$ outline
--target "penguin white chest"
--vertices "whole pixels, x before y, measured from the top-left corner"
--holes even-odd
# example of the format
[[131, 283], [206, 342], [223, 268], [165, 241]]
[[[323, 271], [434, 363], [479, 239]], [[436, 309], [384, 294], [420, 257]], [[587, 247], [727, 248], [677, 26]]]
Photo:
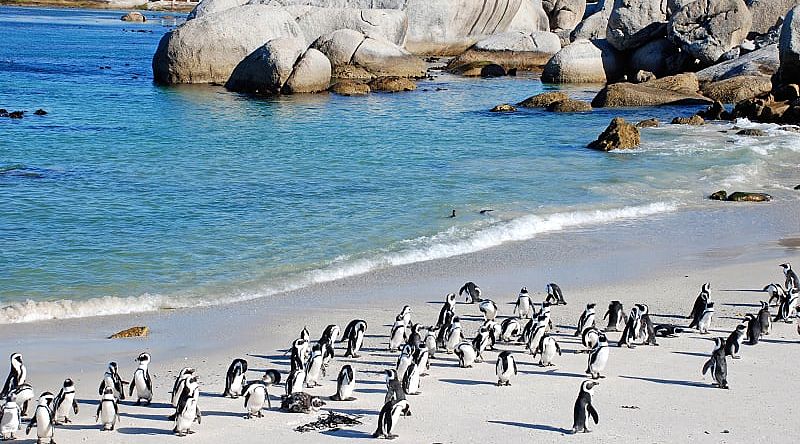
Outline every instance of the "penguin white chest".
[[19, 410], [18, 406], [14, 403], [8, 403], [3, 409], [2, 421], [0, 419], [0, 431], [4, 437], [8, 434], [14, 433], [18, 431], [20, 425]]
[[266, 392], [263, 387], [258, 387], [253, 390], [248, 399], [247, 408], [250, 413], [256, 413], [262, 409], [266, 401]]

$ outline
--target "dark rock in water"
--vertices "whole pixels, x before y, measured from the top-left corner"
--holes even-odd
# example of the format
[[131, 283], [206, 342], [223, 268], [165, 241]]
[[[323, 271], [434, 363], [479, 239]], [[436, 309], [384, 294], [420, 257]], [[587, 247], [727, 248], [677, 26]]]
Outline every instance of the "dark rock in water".
[[482, 75], [482, 71], [484, 67], [494, 64], [489, 61], [475, 61], [447, 68], [448, 72], [469, 77], [478, 77]]
[[706, 120], [731, 120], [732, 118], [731, 114], [726, 111], [724, 106], [721, 102], [717, 101], [705, 110], [701, 110], [696, 114]]
[[8, 117], [14, 119], [20, 119], [24, 117], [24, 111], [14, 111], [9, 113], [8, 112]]
[[48, 112], [42, 109], [37, 109], [34, 113], [34, 115], [43, 116], [48, 114]]
[[146, 17], [143, 14], [139, 12], [134, 11], [126, 14], [121, 17], [122, 22], [123, 21], [134, 22], [138, 22], [142, 23], [147, 21]]
[[704, 119], [698, 115], [694, 115], [690, 117], [677, 117], [672, 120], [671, 124], [679, 124], [697, 126], [704, 125], [705, 123]]
[[511, 68], [505, 73], [509, 76], [517, 76], [518, 70], [518, 68]]
[[756, 136], [758, 137], [767, 135], [766, 132], [760, 129], [742, 129], [736, 133], [737, 135], [748, 136]]
[[699, 87], [697, 77], [692, 72], [653, 80], [638, 84], [626, 83], [618, 83], [610, 84], [600, 90], [592, 102], [594, 108], [612, 107], [653, 106], [686, 104], [687, 105], [712, 103], [709, 99], [697, 93]]
[[791, 101], [797, 99], [800, 95], [800, 85], [796, 84], [786, 84], [788, 85], [783, 85], [776, 88], [772, 91], [773, 96], [776, 101]]
[[0, 117], [8, 117], [8, 111], [6, 109], [2, 108], [0, 108]]
[[616, 149], [632, 149], [638, 147], [640, 143], [640, 134], [638, 129], [633, 125], [625, 121], [623, 118], [615, 117], [607, 128], [600, 135], [597, 140], [590, 143], [588, 147], [594, 149], [606, 151], [610, 151]]
[[570, 99], [564, 92], [546, 92], [532, 96], [517, 104], [517, 106], [532, 108], [546, 108], [555, 102]]
[[711, 194], [708, 199], [723, 201], [727, 199], [727, 193], [725, 190], [721, 190]]
[[480, 75], [481, 77], [486, 78], [502, 77], [507, 75], [506, 71], [502, 66], [495, 64], [490, 64], [481, 68]]
[[794, 187], [794, 190], [800, 190], [800, 185], [798, 185]]
[[547, 108], [548, 111], [555, 112], [585, 112], [592, 111], [592, 107], [589, 103], [578, 100], [571, 99], [567, 99], [551, 103]]
[[379, 77], [372, 80], [369, 85], [372, 91], [391, 92], [412, 91], [416, 89], [416, 85], [413, 80], [401, 77], [395, 77]]
[[341, 80], [329, 88], [330, 91], [336, 94], [347, 96], [364, 95], [369, 94], [371, 91], [370, 87], [365, 83], [353, 80]]
[[517, 111], [517, 108], [512, 105], [508, 104], [501, 104], [496, 106], [489, 111], [494, 112], [513, 112]]
[[641, 128], [645, 128], [656, 127], [660, 126], [660, 123], [658, 119], [654, 118], [650, 118], [650, 119], [643, 120], [637, 123], [635, 127]]
[[800, 133], [800, 127], [794, 126], [782, 126], [777, 129], [784, 131], [796, 133]]
[[764, 193], [750, 192], [735, 192], [728, 195], [727, 201], [746, 202], [764, 202], [771, 201], [772, 197], [768, 194]]

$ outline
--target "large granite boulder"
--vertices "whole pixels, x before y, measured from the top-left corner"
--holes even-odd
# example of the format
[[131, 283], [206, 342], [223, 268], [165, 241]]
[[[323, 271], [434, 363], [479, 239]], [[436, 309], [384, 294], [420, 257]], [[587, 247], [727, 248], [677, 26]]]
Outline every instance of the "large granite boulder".
[[549, 60], [542, 73], [542, 81], [549, 83], [605, 83], [618, 79], [623, 74], [623, 68], [616, 50], [604, 40], [578, 40], [563, 48]]
[[570, 99], [568, 95], [559, 91], [552, 91], [538, 94], [530, 97], [517, 104], [517, 106], [529, 108], [546, 108], [556, 102], [567, 100]]
[[614, 1], [615, 0], [600, 0], [597, 10], [586, 17], [574, 28], [570, 35], [570, 40], [575, 41], [581, 39], [597, 40], [598, 39], [606, 39], [606, 35], [608, 24]]
[[683, 0], [682, 4], [675, 10], [670, 18], [668, 32], [671, 39], [689, 54], [699, 60], [701, 65], [708, 66], [717, 62], [727, 52], [743, 42], [750, 30], [752, 22], [752, 15], [743, 0], [695, 0], [691, 1]]
[[203, 0], [187, 15], [187, 20], [191, 20], [206, 15], [230, 9], [248, 4], [249, 0]]
[[519, 31], [527, 33], [541, 31], [549, 31], [549, 18], [547, 14], [543, 9], [542, 0], [523, 0], [517, 13], [509, 24], [505, 32]]
[[640, 133], [638, 128], [627, 122], [622, 117], [615, 117], [610, 124], [598, 137], [598, 139], [590, 143], [588, 147], [594, 149], [605, 151], [611, 151], [617, 149], [632, 149], [638, 147], [640, 143]]
[[225, 86], [231, 91], [261, 94], [272, 94], [310, 92], [316, 92], [325, 90], [330, 86], [331, 72], [331, 64], [325, 55], [313, 48], [307, 50], [304, 39], [300, 38], [278, 38], [270, 41], [244, 59], [233, 72]]
[[615, 0], [610, 14], [606, 36], [610, 44], [619, 50], [627, 50], [637, 48], [654, 39], [665, 35], [667, 26], [668, 0]]
[[507, 69], [515, 68], [527, 70], [540, 68], [545, 65], [550, 58], [561, 49], [560, 39], [556, 34], [544, 31], [531, 33], [521, 32], [508, 32], [494, 35], [482, 40], [466, 51], [448, 63], [448, 69], [452, 69], [461, 65], [479, 61], [488, 61], [502, 66]]
[[800, 6], [796, 6], [787, 14], [782, 28], [778, 45], [780, 61], [780, 70], [781, 78], [787, 82], [791, 81], [796, 82], [800, 77]]
[[659, 38], [649, 42], [633, 51], [631, 55], [629, 64], [630, 72], [646, 71], [654, 74], [658, 77], [668, 76], [683, 71], [689, 62], [686, 53], [682, 52], [666, 38]]
[[550, 24], [550, 30], [555, 31], [566, 30], [570, 31], [574, 29], [577, 24], [582, 20], [586, 9], [586, 0], [543, 0], [543, 7], [549, 18]]
[[333, 66], [334, 78], [356, 78], [369, 80], [375, 77], [387, 76], [410, 77], [423, 77], [426, 72], [426, 66], [423, 60], [380, 36], [369, 37], [361, 32], [350, 29], [340, 29], [321, 37], [314, 42], [311, 46], [325, 54]]
[[372, 37], [385, 39], [396, 45], [402, 46], [405, 41], [408, 23], [406, 15], [402, 10], [384, 9], [327, 8], [312, 6], [302, 6], [298, 5], [286, 7], [287, 12], [294, 16], [298, 26], [303, 32], [309, 45], [318, 38], [339, 29], [352, 29]]
[[770, 76], [776, 73], [780, 66], [778, 46], [776, 44], [772, 44], [732, 60], [716, 64], [697, 72], [698, 77], [701, 82], [708, 82], [722, 80], [738, 76], [744, 76], [761, 75]]
[[800, 5], [800, 0], [746, 0], [746, 3], [752, 14], [752, 23], [751, 32], [755, 32], [761, 34], [765, 33], [780, 20], [784, 18], [789, 10], [795, 6]]
[[611, 107], [656, 106], [665, 105], [684, 105], [707, 104], [713, 102], [707, 98], [697, 93], [700, 86], [696, 77], [692, 72], [653, 80], [639, 84], [623, 83], [609, 84], [600, 91], [592, 101], [592, 106], [596, 108]]
[[279, 37], [304, 38], [303, 34], [292, 16], [282, 9], [263, 5], [253, 5], [233, 8], [193, 19], [163, 36], [154, 55], [152, 65], [155, 82], [163, 84], [226, 82], [234, 69], [249, 55], [269, 41]]
[[772, 90], [772, 83], [770, 77], [762, 76], [738, 76], [732, 78], [709, 83], [703, 86], [702, 91], [705, 96], [713, 100], [723, 103], [729, 103], [734, 104], [744, 100], [753, 98], [763, 94], [768, 93]]

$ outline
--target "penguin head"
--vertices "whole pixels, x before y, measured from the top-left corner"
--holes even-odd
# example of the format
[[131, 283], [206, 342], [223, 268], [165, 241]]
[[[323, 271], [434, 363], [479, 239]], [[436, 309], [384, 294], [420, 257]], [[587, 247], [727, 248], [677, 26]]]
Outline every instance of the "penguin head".
[[55, 397], [51, 392], [45, 392], [40, 395], [39, 400], [39, 405], [50, 405], [53, 401]]
[[785, 263], [778, 265], [785, 270], [789, 270], [791, 269], [791, 265], [788, 263]]
[[327, 404], [319, 397], [312, 397], [310, 401], [310, 405], [312, 409], [317, 410], [318, 410]]
[[104, 390], [103, 394], [103, 398], [113, 398], [114, 396], [113, 389], [110, 387], [106, 387]]
[[118, 372], [118, 370], [117, 363], [113, 361], [109, 363], [108, 367], [108, 371], [112, 374], [117, 374]]
[[18, 366], [23, 364], [22, 355], [19, 353], [13, 353], [10, 357], [10, 359], [12, 366]]
[[520, 293], [522, 294], [526, 294], [528, 293], [527, 286], [526, 288], [525, 286], [521, 288]]
[[590, 380], [587, 380], [582, 383], [581, 387], [581, 391], [583, 392], [590, 393], [591, 395], [593, 388], [600, 384], [599, 382]]
[[724, 344], [726, 340], [725, 338], [717, 337], [715, 338], [714, 339], [715, 344], [714, 349], [715, 351], [722, 347]]
[[387, 369], [389, 370], [385, 370], [386, 380], [387, 384], [390, 381], [398, 379], [397, 376], [397, 371], [394, 369]]
[[135, 361], [140, 363], [149, 363], [151, 359], [150, 353], [144, 352], [137, 357]]
[[69, 378], [66, 378], [63, 383], [63, 387], [66, 388], [72, 387], [74, 386], [74, 382]]
[[710, 281], [702, 285], [702, 289], [700, 290], [704, 293], [708, 293], [710, 291], [711, 287]]
[[741, 332], [744, 332], [746, 329], [748, 327], [744, 324], [740, 324], [736, 327], [736, 331], [737, 330]]

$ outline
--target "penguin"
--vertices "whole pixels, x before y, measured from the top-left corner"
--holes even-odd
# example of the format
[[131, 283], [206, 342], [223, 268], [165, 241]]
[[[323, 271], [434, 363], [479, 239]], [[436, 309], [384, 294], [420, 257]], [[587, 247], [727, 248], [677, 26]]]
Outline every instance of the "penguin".
[[306, 373], [305, 384], [306, 388], [312, 388], [320, 385], [319, 380], [322, 375], [324, 366], [323, 361], [323, 352], [321, 343], [318, 343], [313, 346], [311, 356], [307, 362], [305, 369]]
[[418, 323], [414, 323], [416, 324], [411, 324], [410, 333], [407, 338], [406, 343], [414, 347], [418, 346], [424, 343], [420, 330], [423, 327]]
[[503, 351], [498, 355], [496, 365], [496, 374], [498, 379], [497, 386], [511, 386], [510, 381], [512, 377], [517, 375], [518, 372], [516, 363], [514, 358], [510, 351]]
[[337, 401], [353, 401], [357, 399], [352, 396], [354, 390], [355, 384], [354, 372], [352, 366], [348, 364], [343, 366], [337, 378], [337, 392], [329, 398], [332, 400]]
[[19, 386], [26, 382], [27, 374], [27, 369], [23, 362], [22, 355], [19, 353], [13, 353], [10, 357], [10, 370], [3, 388], [0, 394], [0, 398], [4, 399]]
[[459, 366], [462, 368], [471, 368], [477, 356], [477, 354], [475, 350], [471, 344], [467, 342], [462, 342], [455, 347], [454, 351], [456, 355], [459, 359]]
[[377, 430], [373, 433], [373, 437], [378, 438], [383, 437], [387, 439], [393, 439], [397, 437], [397, 435], [392, 433], [401, 416], [406, 416], [410, 415], [410, 407], [408, 401], [404, 399], [402, 400], [392, 401], [385, 403], [379, 414]]
[[192, 376], [187, 381], [184, 390], [179, 399], [178, 406], [176, 407], [175, 424], [172, 432], [181, 437], [194, 433], [191, 429], [192, 424], [196, 422], [201, 425], [202, 415], [198, 405], [199, 395], [199, 385], [196, 376]]
[[428, 348], [424, 344], [420, 344], [415, 350], [413, 358], [415, 364], [419, 367], [420, 371], [420, 376], [426, 376], [430, 368], [430, 362]]
[[541, 341], [542, 336], [547, 333], [547, 318], [543, 315], [539, 315], [537, 320], [530, 335], [526, 344], [526, 348], [531, 354], [535, 356]]
[[486, 320], [481, 328], [485, 328], [488, 333], [488, 343], [486, 347], [487, 350], [494, 350], [495, 346], [500, 339], [501, 334], [502, 330], [501, 324], [493, 320]]
[[551, 304], [547, 302], [544, 302], [540, 311], [537, 316], [544, 316], [548, 330], [546, 331], [551, 332], [553, 329], [553, 325], [551, 317]]
[[280, 372], [274, 369], [267, 369], [262, 377], [262, 381], [269, 386], [274, 385], [280, 384], [281, 376]]
[[687, 318], [692, 319], [689, 328], [697, 328], [700, 320], [705, 310], [710, 297], [710, 290], [711, 286], [710, 283], [704, 283], [701, 288], [701, 290], [694, 303], [692, 310], [690, 314]]
[[592, 391], [599, 383], [591, 380], [587, 380], [582, 382], [580, 390], [574, 406], [572, 434], [580, 432], [586, 433], [590, 431], [588, 428], [588, 417], [591, 417], [595, 424], [598, 424], [599, 418], [598, 413], [592, 403]]
[[454, 311], [447, 311], [445, 315], [444, 323], [440, 326], [436, 327], [437, 331], [436, 341], [437, 347], [446, 350], [446, 339], [452, 325], [454, 321], [457, 317]]
[[397, 351], [400, 345], [405, 343], [407, 339], [406, 323], [402, 315], [398, 315], [390, 331], [389, 351]]
[[784, 263], [779, 265], [783, 270], [785, 278], [785, 287], [787, 292], [789, 292], [793, 289], [800, 289], [800, 280], [794, 270], [793, 271], [790, 263]]
[[793, 323], [792, 318], [796, 316], [796, 308], [798, 296], [800, 295], [800, 290], [792, 288], [794, 289], [788, 290], [779, 305], [778, 312], [773, 321], [782, 321], [786, 323]]
[[296, 392], [302, 392], [305, 384], [306, 374], [304, 367], [301, 367], [294, 370], [291, 370], [285, 384], [286, 394], [287, 396], [291, 395]]
[[57, 396], [55, 397], [53, 405], [54, 419], [54, 424], [57, 425], [72, 423], [69, 417], [71, 412], [77, 415], [79, 412], [79, 407], [76, 399], [75, 398], [75, 391], [76, 391], [74, 383], [71, 379], [67, 378], [63, 383], [62, 388]]
[[252, 381], [244, 389], [244, 407], [246, 411], [245, 419], [250, 419], [254, 417], [260, 418], [264, 416], [262, 412], [265, 404], [269, 403], [269, 396], [267, 386], [263, 381]]
[[237, 398], [242, 395], [246, 381], [246, 374], [248, 367], [248, 363], [245, 359], [237, 358], [232, 361], [227, 370], [226, 375], [225, 388], [222, 396], [225, 397]]
[[608, 324], [605, 331], [619, 331], [623, 330], [627, 321], [627, 317], [624, 312], [623, 305], [619, 300], [613, 300], [609, 305], [603, 319], [608, 319]]
[[[748, 339], [747, 345], [757, 345], [763, 333], [761, 327], [761, 323], [759, 318], [751, 314], [747, 314], [743, 321], [746, 322], [746, 335]], [[738, 358], [735, 355], [734, 358]]]
[[412, 310], [410, 306], [408, 305], [404, 305], [400, 312], [398, 316], [403, 320], [405, 326], [408, 327], [411, 325], [411, 320]]
[[408, 395], [416, 395], [421, 394], [420, 387], [420, 383], [421, 369], [416, 363], [412, 362], [408, 367], [403, 377], [402, 386], [404, 392]]
[[465, 299], [466, 303], [471, 304], [478, 303], [482, 301], [481, 296], [481, 288], [471, 281], [464, 284], [460, 289], [458, 295], [460, 296], [465, 293], [466, 293]]
[[771, 331], [772, 326], [771, 315], [769, 309], [769, 305], [767, 302], [761, 301], [761, 308], [758, 314], [758, 319], [760, 324], [761, 330], [762, 335], [769, 335]]
[[385, 396], [384, 404], [389, 402], [406, 399], [406, 395], [403, 386], [402, 382], [398, 380], [397, 373], [393, 368], [385, 370], [387, 388], [387, 392]]
[[618, 346], [622, 347], [624, 344], [629, 348], [634, 348], [635, 344], [636, 336], [638, 332], [638, 327], [640, 323], [640, 315], [638, 307], [635, 306], [631, 308], [626, 325], [618, 342]]
[[493, 321], [496, 317], [498, 312], [498, 308], [497, 304], [493, 301], [489, 299], [483, 299], [479, 305], [479, 309], [483, 315], [486, 321]]
[[[330, 343], [317, 343], [322, 349], [322, 359], [321, 372], [322, 376], [327, 376], [327, 369], [333, 359], [335, 355], [335, 351], [333, 345]], [[313, 356], [313, 347], [312, 349], [312, 358]]]
[[573, 336], [577, 337], [581, 335], [586, 328], [595, 327], [595, 310], [596, 304], [592, 303], [586, 304], [586, 308], [581, 315], [578, 321], [576, 330]]
[[654, 327], [651, 319], [649, 315], [649, 306], [646, 304], [636, 304], [639, 311], [639, 317], [640, 321], [639, 326], [639, 335], [644, 345], [649, 345], [658, 346]]
[[708, 330], [711, 326], [713, 318], [714, 312], [714, 302], [708, 301], [706, 307], [701, 316], [698, 322], [698, 329], [700, 334], [709, 334]]
[[455, 218], [456, 216], [456, 211], [454, 208], [451, 213], [448, 217], [451, 218]]
[[490, 344], [490, 337], [489, 330], [485, 327], [482, 326], [475, 337], [472, 342], [472, 346], [476, 353], [476, 362], [483, 362], [483, 358], [482, 353], [487, 349]]
[[500, 325], [501, 329], [500, 338], [503, 342], [513, 342], [518, 340], [521, 334], [522, 328], [520, 321], [514, 318], [507, 318], [502, 321]]
[[152, 392], [152, 381], [149, 372], [149, 365], [151, 358], [150, 354], [145, 352], [140, 354], [136, 360], [140, 363], [134, 374], [129, 389], [129, 396], [133, 397], [134, 389], [137, 394], [135, 405], [139, 405], [143, 400], [146, 406], [151, 403], [153, 395]]
[[545, 333], [541, 340], [540, 345], [538, 349], [541, 354], [539, 365], [543, 367], [554, 366], [553, 359], [557, 353], [560, 357], [562, 353], [560, 346], [554, 337], [551, 336], [547, 333]]
[[684, 332], [683, 328], [670, 324], [660, 324], [655, 327], [655, 331], [656, 335], [663, 337], [673, 338], [678, 336], [679, 334]]
[[52, 405], [55, 396], [49, 392], [45, 392], [40, 395], [37, 407], [26, 429], [26, 435], [30, 434], [30, 432], [35, 426], [37, 433], [37, 444], [47, 444], [45, 443], [55, 444], [53, 440], [54, 434], [53, 414]]
[[352, 320], [346, 327], [342, 337], [348, 341], [347, 350], [344, 357], [348, 357], [359, 358], [358, 354], [363, 344], [365, 333], [367, 329], [367, 323], [363, 320]]
[[435, 355], [437, 350], [437, 342], [436, 338], [438, 333], [438, 329], [434, 328], [428, 328], [424, 339], [424, 343], [428, 351], [430, 359], [435, 359]]
[[446, 318], [449, 312], [451, 318], [455, 315], [454, 311], [455, 309], [456, 297], [455, 293], [450, 293], [446, 295], [445, 302], [440, 310], [439, 316], [437, 320], [436, 327], [440, 328], [446, 325]]
[[568, 305], [564, 298], [562, 291], [558, 285], [554, 283], [549, 283], [546, 287], [547, 295], [545, 301], [553, 305]]
[[397, 361], [396, 367], [395, 369], [398, 375], [405, 375], [406, 370], [414, 361], [414, 348], [407, 344], [403, 346], [403, 347]]
[[95, 421], [101, 423], [101, 431], [113, 431], [117, 422], [119, 421], [119, 416], [118, 401], [116, 396], [112, 387], [106, 387], [97, 408]]
[[5, 403], [0, 411], [0, 435], [2, 436], [2, 440], [16, 440], [15, 433], [20, 429], [22, 415], [19, 405], [15, 402], [13, 395], [6, 398]]
[[763, 291], [769, 293], [770, 297], [768, 301], [769, 305], [777, 306], [782, 299], [786, 294], [786, 292], [781, 284], [772, 283], [764, 287]]
[[114, 395], [117, 400], [125, 400], [124, 386], [128, 382], [123, 381], [119, 375], [117, 364], [116, 362], [110, 362], [104, 376], [99, 388], [99, 395], [104, 395], [106, 388], [112, 388]]
[[27, 416], [27, 411], [29, 402], [35, 397], [35, 393], [33, 387], [28, 383], [23, 383], [18, 386], [10, 395], [21, 409], [21, 414], [23, 418]]
[[589, 354], [588, 365], [586, 373], [591, 375], [592, 379], [605, 378], [600, 373], [606, 366], [609, 354], [608, 342], [604, 333], [599, 333], [598, 342]]
[[534, 305], [526, 286], [522, 288], [519, 293], [515, 306], [513, 313], [518, 315], [522, 319], [529, 319], [533, 316], [534, 312]]
[[335, 343], [339, 341], [340, 331], [339, 326], [335, 324], [330, 324], [324, 329], [322, 334], [318, 343], [324, 345], [329, 345], [333, 347]]
[[714, 386], [715, 385], [722, 389], [728, 389], [727, 376], [727, 366], [725, 350], [724, 351], [725, 338], [714, 338], [715, 346], [710, 358], [703, 366], [702, 373], [704, 375], [710, 371], [714, 380]]
[[[739, 324], [730, 334], [726, 340], [724, 347], [725, 355], [730, 356], [734, 359], [739, 359], [742, 358], [738, 355], [740, 347], [743, 342], [747, 329], [747, 325], [743, 324]], [[755, 322], [757, 323], [757, 319]]]
[[290, 372], [293, 372], [299, 369], [304, 368], [307, 358], [305, 355], [305, 350], [308, 343], [307, 341], [301, 338], [297, 338], [299, 339], [294, 340], [290, 349]]
[[300, 334], [300, 339], [302, 339], [305, 341], [310, 341], [311, 337], [310, 336], [310, 331], [309, 331], [307, 326], [304, 326]]
[[595, 327], [584, 329], [582, 337], [582, 343], [585, 348], [584, 352], [588, 353], [592, 350], [599, 340], [600, 331]]
[[452, 354], [456, 345], [460, 343], [463, 339], [462, 331], [460, 322], [460, 318], [456, 316], [453, 319], [453, 321], [449, 327], [445, 337], [445, 349], [448, 354]]
[[179, 373], [175, 380], [171, 394], [171, 403], [173, 407], [177, 407], [178, 401], [184, 387], [187, 379], [194, 375], [196, 369], [189, 367], [184, 367]]

